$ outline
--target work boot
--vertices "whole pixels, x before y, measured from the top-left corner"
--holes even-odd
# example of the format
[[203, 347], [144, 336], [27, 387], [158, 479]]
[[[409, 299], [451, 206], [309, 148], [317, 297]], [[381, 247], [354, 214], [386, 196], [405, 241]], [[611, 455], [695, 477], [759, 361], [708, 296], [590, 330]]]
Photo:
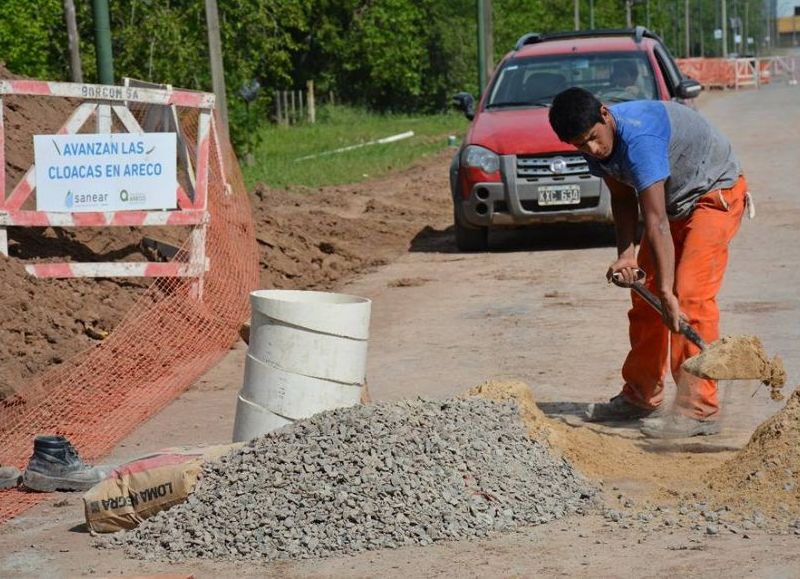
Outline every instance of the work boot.
[[68, 440], [62, 436], [40, 435], [35, 438], [33, 454], [23, 475], [23, 484], [30, 489], [43, 492], [53, 492], [57, 490], [74, 491], [86, 491], [105, 478], [112, 468], [106, 467], [93, 467], [85, 464], [80, 458], [76, 450]]
[[593, 403], [588, 405], [585, 415], [585, 420], [589, 422], [622, 422], [638, 420], [648, 416], [652, 414], [653, 410], [639, 407], [627, 401], [621, 393], [611, 399], [608, 403]]
[[651, 438], [668, 439], [685, 438], [718, 434], [722, 430], [718, 420], [704, 420], [696, 419], [677, 413], [655, 419], [645, 421], [644, 426], [640, 429], [642, 433]]
[[0, 466], [0, 490], [13, 488], [19, 485], [21, 474], [17, 468], [9, 466]]

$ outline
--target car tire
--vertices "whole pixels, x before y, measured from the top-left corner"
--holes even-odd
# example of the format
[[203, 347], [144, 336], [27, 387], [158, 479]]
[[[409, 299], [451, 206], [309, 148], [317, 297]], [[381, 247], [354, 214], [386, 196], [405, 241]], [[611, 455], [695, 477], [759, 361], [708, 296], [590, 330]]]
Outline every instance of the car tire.
[[454, 206], [454, 225], [456, 241], [456, 245], [459, 251], [464, 252], [483, 252], [488, 251], [488, 227], [478, 227], [463, 223], [458, 206]]

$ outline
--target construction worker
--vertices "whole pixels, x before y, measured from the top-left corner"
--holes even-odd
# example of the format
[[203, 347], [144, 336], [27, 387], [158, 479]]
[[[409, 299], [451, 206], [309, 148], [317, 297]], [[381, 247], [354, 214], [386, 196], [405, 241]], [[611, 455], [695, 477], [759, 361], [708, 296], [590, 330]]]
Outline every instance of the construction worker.
[[[590, 404], [585, 418], [590, 421], [607, 422], [642, 420], [642, 432], [650, 437], [675, 438], [719, 433], [719, 406], [716, 381], [697, 378], [681, 370], [682, 362], [700, 351], [678, 332], [680, 319], [684, 317], [707, 343], [719, 339], [719, 315], [716, 299], [727, 263], [729, 243], [738, 229], [749, 198], [747, 186], [729, 141], [695, 110], [670, 101], [632, 101], [605, 107], [592, 93], [580, 88], [570, 88], [556, 95], [549, 113], [550, 124], [561, 140], [574, 146], [585, 155], [591, 173], [604, 179], [610, 191], [617, 241], [618, 257], [607, 270], [607, 279], [616, 273], [626, 283], [635, 282], [638, 268], [647, 272], [646, 286], [661, 299], [663, 318], [634, 293], [629, 314], [630, 351], [622, 367], [623, 389], [607, 403]], [[664, 399], [664, 385], [668, 364], [677, 386], [674, 413], [657, 412]], [[637, 256], [635, 246], [639, 210], [643, 220], [644, 232]]]

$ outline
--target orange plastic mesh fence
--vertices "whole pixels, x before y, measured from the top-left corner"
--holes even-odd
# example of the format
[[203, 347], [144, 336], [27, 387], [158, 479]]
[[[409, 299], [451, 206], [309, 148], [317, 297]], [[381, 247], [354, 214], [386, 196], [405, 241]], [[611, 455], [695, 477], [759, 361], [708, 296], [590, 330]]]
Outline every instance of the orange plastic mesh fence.
[[677, 63], [682, 73], [700, 82], [706, 88], [734, 88], [753, 84], [764, 85], [774, 82], [776, 78], [796, 83], [798, 73], [800, 73], [800, 59], [793, 57], [775, 57], [727, 59], [719, 58], [694, 58], [677, 59]]
[[[95, 461], [110, 451], [118, 441], [172, 400], [218, 361], [237, 339], [239, 326], [249, 315], [248, 294], [258, 284], [258, 262], [253, 220], [247, 193], [237, 161], [230, 145], [212, 132], [209, 157], [208, 206], [210, 217], [207, 233], [206, 252], [210, 269], [204, 275], [201, 301], [193, 297], [194, 278], [157, 278], [104, 341], [25, 385], [11, 398], [0, 401], [0, 464], [24, 466], [31, 454], [33, 437], [42, 433], [56, 433], [68, 437], [87, 461]], [[14, 489], [0, 492], [0, 524], [48, 498], [44, 495]], [[195, 159], [198, 124], [198, 111], [178, 109], [178, 117], [191, 154]], [[188, 261], [189, 245], [188, 239], [174, 260]], [[132, 108], [136, 117], [141, 120], [148, 107]]]
[[732, 87], [735, 85], [735, 61], [726, 59], [716, 58], [696, 58], [677, 59], [677, 63], [682, 73], [696, 80], [706, 87], [717, 87], [721, 88]]

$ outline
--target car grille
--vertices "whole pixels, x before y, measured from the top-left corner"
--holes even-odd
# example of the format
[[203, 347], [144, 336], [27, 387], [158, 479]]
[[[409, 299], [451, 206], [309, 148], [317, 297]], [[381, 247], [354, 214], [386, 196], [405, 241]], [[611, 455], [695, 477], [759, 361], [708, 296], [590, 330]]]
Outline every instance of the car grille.
[[[577, 175], [588, 174], [588, 164], [582, 155], [568, 154], [543, 157], [517, 157], [517, 178], [524, 179], [535, 180], [539, 178], [560, 177], [571, 175]], [[560, 160], [563, 160], [563, 170], [555, 173], [552, 169], [553, 164]]]

